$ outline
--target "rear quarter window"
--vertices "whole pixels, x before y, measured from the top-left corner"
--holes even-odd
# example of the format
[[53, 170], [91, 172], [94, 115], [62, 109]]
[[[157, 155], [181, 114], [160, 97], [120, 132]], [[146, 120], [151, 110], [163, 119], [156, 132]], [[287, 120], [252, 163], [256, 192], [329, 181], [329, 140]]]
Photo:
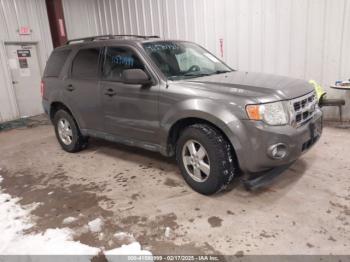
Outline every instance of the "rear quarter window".
[[58, 77], [71, 51], [72, 50], [62, 50], [60, 51], [55, 51], [51, 54], [47, 63], [44, 75], [46, 77]]

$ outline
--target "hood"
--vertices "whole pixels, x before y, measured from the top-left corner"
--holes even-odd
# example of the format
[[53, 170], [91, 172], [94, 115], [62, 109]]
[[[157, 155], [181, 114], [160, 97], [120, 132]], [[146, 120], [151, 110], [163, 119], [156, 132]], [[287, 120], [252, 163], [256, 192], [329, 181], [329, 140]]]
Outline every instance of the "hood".
[[270, 102], [278, 100], [287, 100], [301, 96], [313, 91], [313, 87], [307, 81], [288, 77], [269, 74], [237, 71], [226, 73], [190, 79], [183, 81], [190, 83], [195, 87], [207, 89], [216, 92], [227, 92], [233, 95], [238, 95], [252, 98], [260, 102]]

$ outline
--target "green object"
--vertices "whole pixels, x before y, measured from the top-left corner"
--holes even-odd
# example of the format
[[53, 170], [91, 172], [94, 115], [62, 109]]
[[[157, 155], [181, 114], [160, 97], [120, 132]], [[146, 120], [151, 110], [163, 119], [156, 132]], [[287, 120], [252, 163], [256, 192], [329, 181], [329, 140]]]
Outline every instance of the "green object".
[[326, 94], [326, 93], [321, 85], [319, 84], [314, 80], [309, 80], [309, 83], [313, 85], [316, 92], [316, 95], [319, 102], [320, 100], [320, 98]]

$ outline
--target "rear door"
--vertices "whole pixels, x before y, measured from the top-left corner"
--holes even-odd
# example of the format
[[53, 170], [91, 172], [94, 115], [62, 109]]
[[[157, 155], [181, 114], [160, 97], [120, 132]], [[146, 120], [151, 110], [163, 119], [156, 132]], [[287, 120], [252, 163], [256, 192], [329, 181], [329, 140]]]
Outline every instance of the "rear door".
[[72, 61], [69, 76], [64, 81], [64, 95], [69, 104], [70, 109], [73, 111], [73, 115], [76, 117], [81, 129], [103, 130], [103, 123], [101, 110], [100, 91], [100, 83], [99, 79], [100, 75], [101, 53], [102, 48], [98, 47], [84, 47], [77, 52]]
[[138, 84], [129, 84], [123, 83], [121, 77], [124, 70], [129, 69], [143, 69], [151, 78], [151, 75], [142, 57], [138, 55], [136, 51], [130, 47], [122, 46], [106, 47], [101, 86], [101, 92], [105, 125], [107, 132], [123, 138], [129, 138], [148, 143], [157, 144], [159, 141], [157, 134], [159, 127], [158, 105], [159, 87], [158, 83], [152, 86], [145, 86]]

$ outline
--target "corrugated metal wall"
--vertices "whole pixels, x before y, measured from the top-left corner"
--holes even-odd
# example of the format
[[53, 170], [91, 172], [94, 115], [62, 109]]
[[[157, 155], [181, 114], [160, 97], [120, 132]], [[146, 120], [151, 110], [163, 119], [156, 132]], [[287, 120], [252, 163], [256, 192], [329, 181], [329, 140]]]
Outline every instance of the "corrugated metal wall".
[[[38, 42], [38, 51], [41, 69], [43, 70], [47, 59], [52, 49], [52, 44], [51, 37], [46, 9], [45, 0], [0, 0], [0, 122], [14, 119], [18, 117], [19, 115], [14, 92], [6, 55], [5, 42]], [[28, 26], [32, 31], [31, 35], [23, 36], [19, 36], [18, 29], [22, 26]]]
[[[220, 39], [223, 39], [223, 58], [228, 64], [237, 69], [272, 73], [307, 79], [315, 79], [324, 85], [329, 95], [333, 97], [345, 97], [348, 104], [344, 110], [346, 118], [350, 119], [350, 92], [332, 90], [327, 87], [336, 80], [350, 78], [350, 0], [64, 0], [63, 4], [69, 38], [110, 33], [119, 34], [127, 33], [138, 34], [157, 34], [166, 38], [184, 39], [198, 42], [220, 57]], [[338, 117], [337, 108], [326, 108], [325, 113], [328, 118]]]

